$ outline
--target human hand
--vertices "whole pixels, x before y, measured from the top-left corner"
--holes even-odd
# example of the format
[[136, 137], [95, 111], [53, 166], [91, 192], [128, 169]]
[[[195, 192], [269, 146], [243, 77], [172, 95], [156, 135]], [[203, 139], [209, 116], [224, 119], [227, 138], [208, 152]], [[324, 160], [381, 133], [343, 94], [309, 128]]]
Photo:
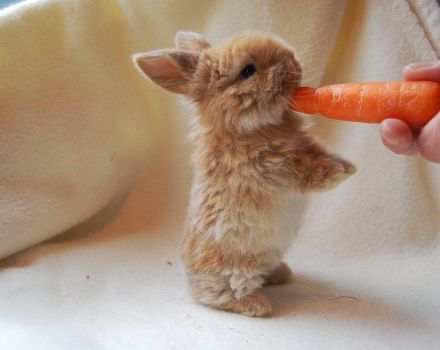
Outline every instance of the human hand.
[[[440, 112], [433, 119], [420, 130], [413, 130], [404, 122], [398, 119], [386, 119], [381, 124], [381, 137], [383, 144], [396, 154], [412, 155], [418, 153], [425, 159], [436, 163], [440, 163]], [[416, 63], [405, 66], [403, 70], [403, 75], [405, 80], [427, 80], [440, 82], [440, 60], [433, 64], [421, 63]]]

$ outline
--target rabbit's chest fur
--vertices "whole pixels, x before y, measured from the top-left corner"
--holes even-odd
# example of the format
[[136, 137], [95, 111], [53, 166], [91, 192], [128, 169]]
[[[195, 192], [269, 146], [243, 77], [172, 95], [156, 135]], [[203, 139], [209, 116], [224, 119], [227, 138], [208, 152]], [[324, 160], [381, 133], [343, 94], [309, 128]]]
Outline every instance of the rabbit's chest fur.
[[258, 254], [283, 255], [289, 244], [300, 222], [302, 206], [302, 196], [294, 193], [285, 164], [289, 157], [295, 150], [295, 128], [282, 125], [248, 137], [237, 137], [222, 135], [217, 138], [201, 138], [196, 148], [194, 159], [196, 172], [192, 192], [188, 224], [189, 231], [198, 236], [200, 242], [210, 241], [232, 250], [254, 255]]

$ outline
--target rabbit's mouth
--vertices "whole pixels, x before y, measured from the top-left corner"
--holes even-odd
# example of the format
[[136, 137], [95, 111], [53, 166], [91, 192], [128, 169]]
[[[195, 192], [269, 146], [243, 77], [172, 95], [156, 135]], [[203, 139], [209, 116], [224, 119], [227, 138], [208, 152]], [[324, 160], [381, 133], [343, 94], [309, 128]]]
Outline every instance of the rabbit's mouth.
[[284, 80], [279, 90], [274, 94], [266, 102], [266, 107], [269, 108], [271, 107], [276, 109], [281, 105], [284, 109], [288, 107], [293, 94], [299, 86], [299, 81], [293, 82], [289, 80]]
[[268, 79], [267, 88], [265, 92], [265, 96], [266, 104], [268, 105], [272, 104], [277, 105], [281, 102], [283, 105], [287, 105], [292, 95], [300, 84], [302, 70], [299, 62], [294, 59], [286, 62], [285, 63], [273, 68], [272, 74], [268, 74]]
[[283, 81], [283, 87], [285, 91], [286, 89], [288, 94], [293, 94], [297, 87], [300, 85], [302, 76], [302, 70], [301, 66], [297, 60], [296, 61], [295, 59], [293, 64], [289, 65], [289, 68], [284, 70], [282, 79]]

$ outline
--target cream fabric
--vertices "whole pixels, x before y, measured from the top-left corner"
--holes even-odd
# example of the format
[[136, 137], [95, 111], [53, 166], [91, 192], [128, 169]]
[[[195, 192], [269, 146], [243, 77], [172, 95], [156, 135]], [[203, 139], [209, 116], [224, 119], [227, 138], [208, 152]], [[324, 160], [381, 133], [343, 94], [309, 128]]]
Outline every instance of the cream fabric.
[[200, 31], [213, 43], [238, 30], [256, 28], [274, 32], [295, 45], [305, 69], [305, 79], [309, 84], [400, 79], [401, 66], [412, 61], [431, 61], [437, 59], [440, 33], [440, 12], [434, 0], [376, 0], [220, 1], [98, 0], [27, 1], [0, 12], [0, 255], [4, 257], [69, 229], [54, 239], [0, 261], [0, 349], [428, 349], [437, 349], [440, 341], [440, 167], [417, 158], [395, 157], [380, 144], [377, 125], [350, 124], [316, 118], [315, 132], [329, 148], [356, 163], [359, 172], [333, 191], [308, 196], [304, 222], [286, 259], [296, 272], [297, 278], [291, 285], [266, 289], [276, 310], [270, 319], [254, 319], [204, 308], [191, 301], [186, 290], [184, 275], [180, 267], [178, 249], [191, 178], [189, 160], [191, 148], [186, 140], [188, 111], [180, 99], [149, 84], [132, 68], [130, 53], [172, 46], [177, 29]]

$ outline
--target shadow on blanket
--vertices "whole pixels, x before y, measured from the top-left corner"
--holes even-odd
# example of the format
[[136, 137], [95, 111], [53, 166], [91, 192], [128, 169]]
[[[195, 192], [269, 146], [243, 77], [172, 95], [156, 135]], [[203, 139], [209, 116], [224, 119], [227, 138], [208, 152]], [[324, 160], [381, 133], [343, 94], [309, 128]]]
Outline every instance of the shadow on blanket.
[[281, 286], [266, 287], [265, 292], [273, 303], [274, 311], [272, 318], [289, 317], [304, 317], [333, 319], [339, 323], [343, 320], [354, 327], [366, 326], [364, 328], [381, 330], [385, 327], [390, 332], [412, 332], [417, 335], [420, 331], [434, 327], [430, 323], [403, 309], [398, 305], [370, 292], [360, 294], [347, 291], [352, 288], [321, 280], [304, 275], [295, 274], [293, 283]]

